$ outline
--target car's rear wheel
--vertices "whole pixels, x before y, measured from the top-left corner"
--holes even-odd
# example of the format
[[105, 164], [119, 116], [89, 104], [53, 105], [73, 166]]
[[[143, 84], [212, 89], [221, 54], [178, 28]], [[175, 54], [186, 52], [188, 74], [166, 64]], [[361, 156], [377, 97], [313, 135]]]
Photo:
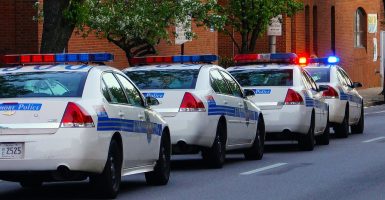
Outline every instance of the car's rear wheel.
[[161, 141], [159, 153], [159, 157], [154, 168], [154, 171], [145, 173], [145, 176], [147, 184], [154, 185], [165, 185], [168, 183], [169, 179], [170, 173], [171, 146], [170, 136], [167, 132], [163, 132], [161, 139]]
[[362, 134], [364, 131], [364, 108], [362, 103], [361, 108], [361, 113], [359, 121], [357, 124], [351, 126], [351, 132], [354, 134]]
[[210, 167], [217, 168], [222, 168], [225, 161], [226, 149], [226, 125], [222, 122], [221, 121], [218, 123], [216, 135], [214, 141], [214, 142], [211, 148], [204, 149], [202, 152], [203, 159], [204, 159], [206, 163], [208, 163]]
[[300, 137], [298, 142], [299, 146], [300, 149], [306, 151], [311, 151], [314, 149], [315, 141], [314, 130], [315, 132], [315, 119], [314, 112], [313, 112], [309, 129], [307, 134], [306, 135], [302, 135], [298, 136]]
[[330, 133], [329, 118], [329, 114], [327, 118], [327, 123], [324, 131], [322, 135], [316, 137], [316, 143], [320, 145], [329, 145], [330, 140], [329, 136], [330, 138]]
[[20, 185], [24, 188], [38, 188], [42, 186], [43, 182], [38, 180], [34, 180], [30, 179], [32, 180], [26, 180], [20, 181]]
[[261, 160], [263, 156], [264, 152], [265, 133], [265, 127], [263, 117], [261, 116], [258, 121], [256, 136], [254, 141], [252, 147], [246, 150], [245, 149], [244, 155], [247, 160]]
[[107, 160], [106, 164], [103, 171], [100, 175], [91, 176], [90, 179], [91, 183], [96, 187], [96, 191], [100, 193], [103, 197], [110, 198], [116, 198], [119, 191], [121, 181], [122, 159], [122, 154], [119, 147], [117, 140], [112, 140], [110, 144]]
[[346, 106], [344, 118], [341, 124], [337, 124], [334, 128], [335, 133], [338, 138], [347, 138], [349, 134], [349, 106]]

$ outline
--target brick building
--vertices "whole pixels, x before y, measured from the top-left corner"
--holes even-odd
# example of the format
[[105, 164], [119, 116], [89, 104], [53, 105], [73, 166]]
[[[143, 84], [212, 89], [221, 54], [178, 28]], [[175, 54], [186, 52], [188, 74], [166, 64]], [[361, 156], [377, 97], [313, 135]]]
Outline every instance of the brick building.
[[[373, 38], [378, 39], [378, 53], [380, 45], [380, 31], [385, 29], [381, 24], [384, 18], [383, 5], [383, 0], [303, 0], [305, 9], [291, 18], [283, 16], [283, 35], [277, 37], [277, 51], [321, 56], [336, 55], [341, 57], [342, 64], [355, 81], [360, 81], [367, 87], [375, 87], [381, 85], [380, 68], [380, 61], [373, 62], [373, 55], [374, 49]], [[0, 54], [8, 53], [39, 53], [42, 31], [42, 23], [33, 22], [32, 18], [36, 13], [33, 7], [35, 0], [1, 0], [0, 5]], [[199, 38], [185, 44], [185, 54], [206, 53], [218, 54], [223, 57], [232, 57], [237, 52], [232, 42], [228, 36], [199, 27], [193, 27]], [[112, 65], [122, 69], [128, 65], [123, 51], [108, 41], [91, 36], [85, 39], [74, 33], [68, 45], [68, 52], [97, 52], [104, 51], [114, 53], [116, 60]], [[156, 47], [160, 55], [171, 55], [180, 53], [180, 46], [162, 42]], [[379, 25], [377, 33], [367, 33], [367, 14], [377, 14], [379, 19]], [[258, 39], [256, 52], [268, 52], [269, 48], [267, 35]]]

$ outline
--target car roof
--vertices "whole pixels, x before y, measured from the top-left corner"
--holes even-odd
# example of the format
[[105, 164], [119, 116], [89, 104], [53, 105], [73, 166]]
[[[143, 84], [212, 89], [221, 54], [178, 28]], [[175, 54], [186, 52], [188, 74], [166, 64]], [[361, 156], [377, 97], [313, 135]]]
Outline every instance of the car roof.
[[184, 64], [166, 64], [150, 65], [136, 66], [127, 68], [122, 71], [140, 71], [157, 70], [162, 70], [185, 69], [199, 69], [203, 66], [205, 65], [201, 64], [191, 64], [188, 63]]
[[227, 68], [228, 71], [247, 70], [260, 69], [292, 69], [297, 68], [300, 66], [293, 64], [280, 64], [266, 63], [262, 63], [260, 64], [247, 65], [241, 66], [236, 66]]
[[97, 69], [102, 71], [110, 69], [115, 70], [117, 69], [108, 66], [100, 65], [102, 66], [82, 65], [71, 65], [61, 64], [59, 65], [36, 65], [20, 66], [22, 65], [16, 66], [4, 67], [0, 68], [0, 74], [14, 73], [27, 72], [56, 72], [54, 71], [63, 72], [69, 71], [74, 72], [88, 72], [92, 69]]

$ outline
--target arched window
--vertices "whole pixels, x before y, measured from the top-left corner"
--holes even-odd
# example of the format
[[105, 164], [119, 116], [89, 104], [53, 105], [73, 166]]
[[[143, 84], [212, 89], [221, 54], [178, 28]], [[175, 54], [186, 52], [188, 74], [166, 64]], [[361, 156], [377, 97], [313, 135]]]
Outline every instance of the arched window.
[[335, 8], [333, 5], [331, 8], [331, 49], [334, 56], [336, 52], [335, 47]]
[[313, 6], [313, 54], [318, 55], [318, 19], [317, 6]]
[[366, 47], [366, 36], [367, 22], [367, 18], [366, 13], [362, 8], [358, 8], [356, 12], [355, 19], [355, 47]]
[[308, 4], [305, 8], [305, 45], [306, 45], [305, 47], [306, 53], [310, 54], [310, 10]]

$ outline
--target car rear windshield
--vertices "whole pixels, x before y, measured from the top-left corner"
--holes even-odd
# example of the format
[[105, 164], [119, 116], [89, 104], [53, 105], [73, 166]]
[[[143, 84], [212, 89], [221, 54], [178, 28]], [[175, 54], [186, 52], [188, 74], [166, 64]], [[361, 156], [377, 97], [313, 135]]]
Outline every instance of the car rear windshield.
[[22, 73], [14, 73], [0, 74], [0, 98], [23, 98], [34, 97], [32, 98], [41, 97], [81, 97], [83, 92], [84, 85], [88, 72], [24, 72]]
[[186, 69], [182, 70], [176, 69], [170, 69], [166, 70], [162, 70], [140, 71], [131, 71], [125, 72], [135, 84], [141, 89], [194, 89], [195, 87], [197, 78], [199, 71], [198, 69]]
[[251, 70], [239, 70], [230, 72], [237, 80], [243, 87], [252, 86], [293, 86], [293, 70], [291, 69], [253, 69]]
[[309, 73], [314, 80], [314, 81], [319, 83], [322, 82], [330, 82], [330, 69], [328, 68], [306, 68], [305, 70]]

